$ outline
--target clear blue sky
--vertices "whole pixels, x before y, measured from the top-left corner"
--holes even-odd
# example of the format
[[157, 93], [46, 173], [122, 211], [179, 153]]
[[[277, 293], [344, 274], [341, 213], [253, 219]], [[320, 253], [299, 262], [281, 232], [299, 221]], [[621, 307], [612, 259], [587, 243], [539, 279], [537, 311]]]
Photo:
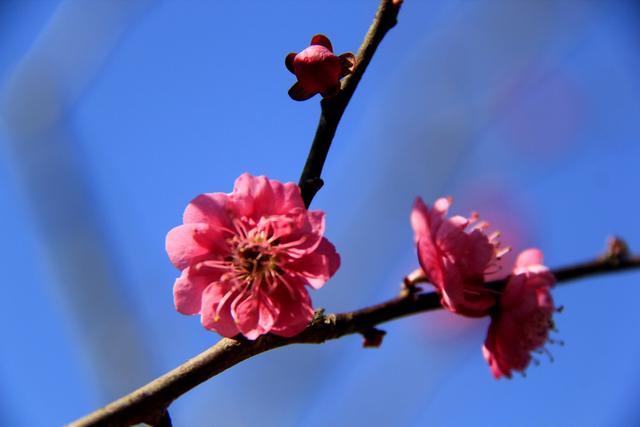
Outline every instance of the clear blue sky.
[[[0, 265], [5, 291], [0, 320], [0, 425], [56, 426], [79, 417], [172, 368], [213, 344], [219, 336], [201, 329], [198, 320], [174, 312], [171, 288], [177, 274], [164, 253], [164, 236], [179, 220], [188, 201], [201, 192], [230, 191], [235, 178], [244, 171], [286, 181], [297, 181], [317, 122], [319, 99], [297, 104], [286, 95], [295, 78], [283, 67], [286, 53], [303, 49], [316, 32], [329, 35], [337, 52], [356, 51], [376, 9], [377, 1], [238, 1], [7, 0], [0, 2], [0, 186], [1, 228]], [[355, 309], [396, 295], [402, 276], [417, 266], [408, 216], [414, 197], [455, 196], [454, 212], [476, 211], [504, 233], [503, 242], [518, 250], [533, 245], [543, 248], [550, 267], [587, 259], [602, 251], [606, 236], [618, 233], [639, 251], [640, 70], [640, 8], [631, 1], [592, 2], [557, 0], [406, 0], [397, 26], [385, 39], [345, 115], [326, 166], [325, 185], [312, 205], [327, 212], [327, 233], [342, 255], [342, 269], [322, 290], [311, 294], [315, 304], [333, 312]], [[551, 346], [554, 363], [541, 356], [541, 365], [510, 381], [494, 381], [480, 353], [487, 322], [456, 319], [444, 313], [432, 313], [386, 324], [387, 336], [380, 350], [362, 350], [358, 336], [319, 346], [288, 347], [251, 359], [187, 394], [170, 407], [175, 426], [387, 426], [553, 426], [631, 426], [640, 424], [638, 380], [640, 272], [585, 280], [554, 291], [554, 299], [566, 310], [556, 318], [565, 347]]]

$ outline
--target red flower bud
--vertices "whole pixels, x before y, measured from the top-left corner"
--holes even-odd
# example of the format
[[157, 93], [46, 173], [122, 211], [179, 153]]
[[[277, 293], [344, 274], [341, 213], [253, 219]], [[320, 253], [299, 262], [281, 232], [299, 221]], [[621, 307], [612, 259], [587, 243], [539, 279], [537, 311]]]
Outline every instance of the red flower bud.
[[334, 96], [341, 90], [340, 79], [352, 73], [356, 62], [353, 53], [347, 53], [337, 56], [333, 53], [332, 44], [326, 36], [319, 34], [312, 38], [310, 46], [299, 53], [291, 53], [287, 55], [285, 62], [287, 69], [297, 76], [298, 81], [289, 89], [289, 95], [293, 100], [302, 101], [308, 99], [319, 93], [324, 97]]

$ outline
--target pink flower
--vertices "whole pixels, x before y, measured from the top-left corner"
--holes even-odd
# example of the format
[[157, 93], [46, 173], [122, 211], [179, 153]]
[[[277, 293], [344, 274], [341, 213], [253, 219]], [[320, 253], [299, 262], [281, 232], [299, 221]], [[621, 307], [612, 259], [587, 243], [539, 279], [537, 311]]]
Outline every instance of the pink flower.
[[341, 88], [340, 79], [351, 73], [355, 65], [355, 58], [353, 54], [347, 53], [337, 56], [333, 53], [332, 44], [326, 36], [319, 34], [313, 37], [309, 46], [300, 53], [289, 53], [286, 58], [285, 63], [288, 70], [295, 74], [298, 80], [289, 90], [289, 95], [293, 100], [301, 101], [309, 99], [319, 92], [323, 97], [335, 96]]
[[498, 305], [492, 315], [492, 319], [483, 348], [483, 354], [490, 366], [493, 375], [497, 379], [503, 376], [510, 378], [512, 371], [524, 371], [532, 359], [531, 352], [543, 348], [548, 339], [549, 330], [553, 328], [552, 315], [556, 309], [549, 291], [555, 282], [555, 278], [548, 268], [544, 266], [542, 252], [536, 249], [528, 249], [518, 256], [515, 267], [502, 294]]
[[341, 263], [333, 245], [324, 237], [325, 215], [320, 211], [308, 211], [305, 207], [298, 187], [293, 183], [284, 183], [261, 176], [255, 177], [245, 173], [236, 180], [232, 194], [210, 193], [199, 195], [187, 206], [183, 218], [184, 224], [174, 228], [167, 234], [166, 249], [171, 261], [182, 273], [174, 284], [174, 300], [177, 311], [187, 315], [200, 314], [203, 326], [229, 338], [241, 333], [250, 340], [268, 332], [285, 337], [294, 336], [303, 330], [313, 317], [313, 309], [305, 285], [318, 289], [335, 273]]
[[430, 209], [421, 198], [417, 198], [411, 214], [411, 222], [414, 231], [420, 265], [427, 278], [441, 295], [441, 302], [444, 307], [453, 312], [470, 317], [481, 317], [487, 315], [496, 302], [496, 293], [484, 287], [485, 276], [498, 268], [498, 259], [510, 248], [500, 249], [498, 239], [499, 233], [494, 233], [488, 236], [485, 231], [489, 225], [485, 222], [479, 222], [477, 213], [468, 218], [460, 216], [445, 218], [452, 202], [451, 198], [439, 198]]

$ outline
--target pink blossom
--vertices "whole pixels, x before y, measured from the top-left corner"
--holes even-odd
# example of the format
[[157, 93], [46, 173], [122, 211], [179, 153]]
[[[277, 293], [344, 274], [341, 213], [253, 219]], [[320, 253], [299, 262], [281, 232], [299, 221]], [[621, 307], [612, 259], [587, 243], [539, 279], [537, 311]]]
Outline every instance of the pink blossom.
[[351, 73], [355, 65], [355, 58], [353, 54], [347, 53], [336, 56], [333, 52], [332, 44], [326, 36], [319, 34], [312, 38], [310, 46], [299, 53], [289, 53], [286, 58], [285, 63], [288, 70], [295, 74], [298, 80], [289, 90], [290, 97], [295, 100], [302, 101], [310, 98], [319, 93], [324, 97], [335, 96], [341, 88], [340, 79]]
[[484, 287], [485, 276], [498, 268], [498, 261], [501, 255], [510, 249], [499, 249], [498, 232], [486, 235], [487, 223], [479, 220], [477, 213], [468, 218], [460, 216], [445, 217], [452, 202], [451, 198], [439, 198], [430, 209], [421, 198], [417, 198], [411, 214], [411, 222], [414, 231], [420, 265], [427, 278], [441, 295], [441, 302], [444, 307], [453, 312], [470, 317], [481, 317], [487, 315], [496, 302], [496, 293]]
[[483, 354], [488, 363], [495, 378], [506, 377], [510, 378], [513, 371], [524, 371], [532, 360], [531, 352], [540, 349], [544, 350], [544, 345], [548, 340], [549, 330], [553, 328], [552, 315], [555, 309], [549, 290], [555, 284], [555, 278], [548, 268], [543, 265], [543, 254], [537, 249], [528, 249], [518, 256], [514, 269], [501, 296], [498, 304], [492, 315], [492, 319], [483, 348]]
[[167, 234], [166, 249], [171, 261], [182, 273], [174, 284], [174, 300], [177, 311], [189, 315], [200, 314], [203, 326], [230, 338], [240, 333], [252, 340], [267, 332], [286, 337], [295, 336], [308, 325], [313, 316], [313, 309], [305, 285], [318, 289], [335, 273], [341, 263], [333, 245], [324, 237], [325, 215], [320, 211], [309, 211], [305, 208], [298, 186], [293, 183], [284, 183], [261, 176], [255, 177], [245, 173], [236, 180], [232, 194], [210, 193], [200, 195], [190, 202], [183, 215], [184, 224], [174, 228]]

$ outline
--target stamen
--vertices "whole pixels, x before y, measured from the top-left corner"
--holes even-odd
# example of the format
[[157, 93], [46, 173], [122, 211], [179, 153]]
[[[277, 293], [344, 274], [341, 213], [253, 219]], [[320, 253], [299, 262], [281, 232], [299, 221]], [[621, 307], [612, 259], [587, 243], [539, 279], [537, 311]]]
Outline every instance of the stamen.
[[543, 353], [547, 355], [551, 363], [553, 363], [555, 360], [552, 354], [546, 347], [542, 347], [541, 349], [543, 352]]
[[218, 303], [215, 314], [215, 318], [217, 322], [220, 318], [220, 312], [221, 308], [225, 305], [227, 301], [233, 294], [233, 292], [227, 292], [220, 300]]
[[224, 231], [228, 233], [232, 236], [231, 239], [237, 234], [235, 230], [230, 229], [230, 228], [219, 225], [217, 225], [216, 228], [220, 230]]
[[480, 221], [470, 226], [469, 231], [471, 232], [476, 230], [485, 231], [489, 228], [489, 223], [485, 221]]
[[250, 290], [250, 287], [245, 287], [237, 296], [232, 302], [230, 308], [231, 314], [233, 318], [236, 323], [238, 318], [236, 310], [238, 304], [245, 299], [244, 297], [246, 293]]
[[242, 220], [234, 217], [233, 224], [236, 230], [239, 235], [245, 238], [248, 236], [248, 232]]
[[303, 243], [308, 239], [308, 235], [303, 235], [301, 238], [295, 241], [284, 243], [286, 244], [280, 244], [278, 245], [278, 249], [286, 249], [293, 246], [297, 246]]
[[204, 272], [207, 268], [214, 269], [222, 269], [226, 270], [233, 266], [233, 262], [229, 261], [212, 260], [208, 260], [197, 264], [192, 267], [196, 272]]
[[498, 239], [501, 235], [501, 233], [500, 231], [496, 231], [494, 232], [488, 236], [489, 241], [493, 241]]
[[497, 249], [495, 255], [497, 259], [499, 259], [506, 254], [512, 250], [513, 249], [509, 246], [503, 248]]

